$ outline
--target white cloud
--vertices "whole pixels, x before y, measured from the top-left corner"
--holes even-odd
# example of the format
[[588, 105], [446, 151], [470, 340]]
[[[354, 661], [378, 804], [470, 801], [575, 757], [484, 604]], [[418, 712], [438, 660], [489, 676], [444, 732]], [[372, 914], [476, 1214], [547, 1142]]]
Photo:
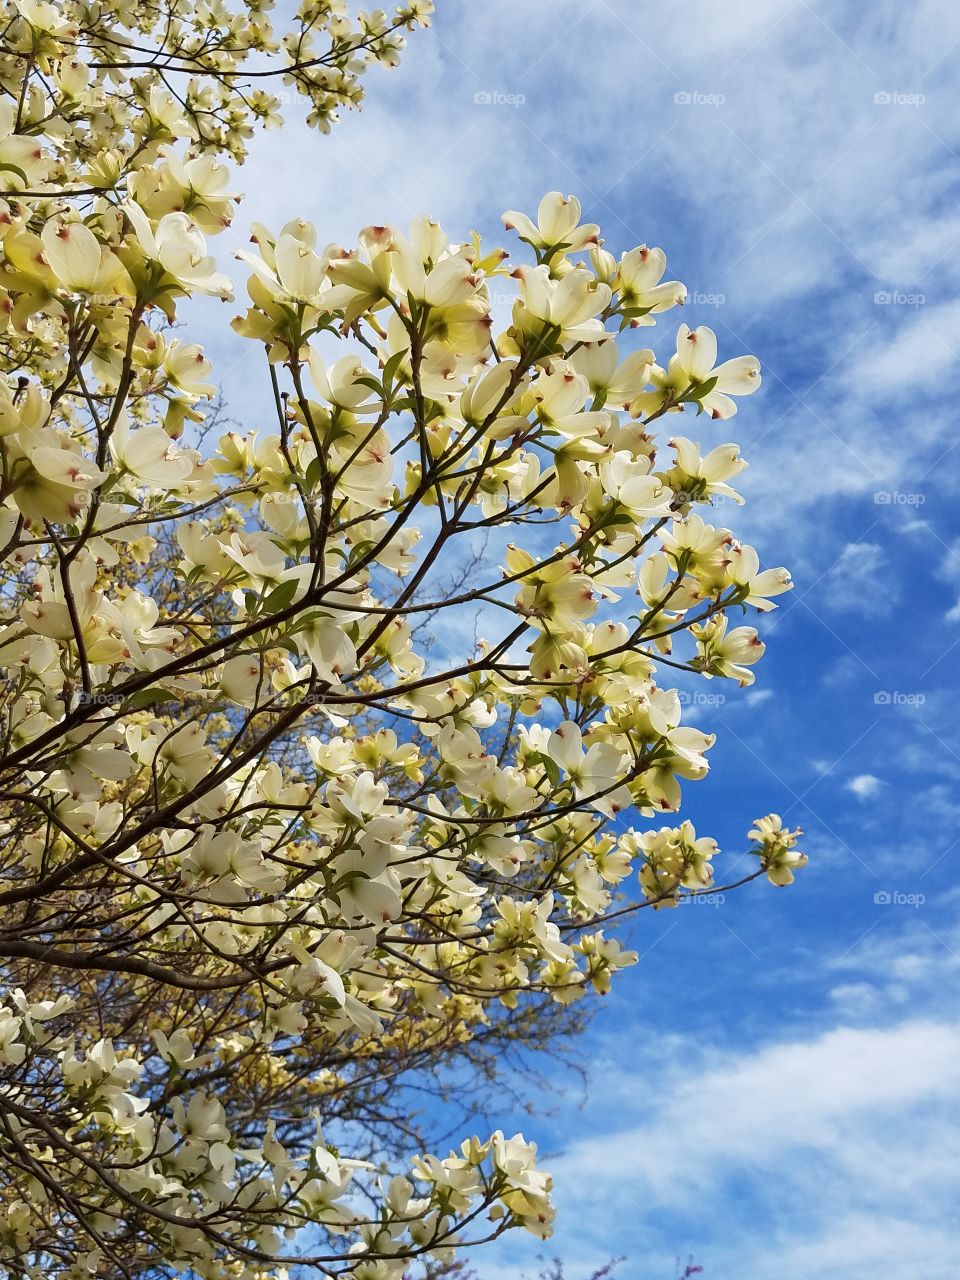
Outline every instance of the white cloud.
[[[960, 1242], [943, 1217], [960, 1187], [956, 1158], [957, 1136], [945, 1123], [960, 1102], [960, 1026], [915, 1019], [886, 1029], [840, 1027], [814, 1038], [773, 1044], [752, 1053], [718, 1056], [698, 1070], [698, 1051], [684, 1045], [653, 1071], [631, 1051], [629, 1075], [606, 1109], [599, 1102], [585, 1120], [596, 1135], [573, 1141], [552, 1164], [567, 1217], [555, 1249], [592, 1265], [616, 1253], [628, 1253], [628, 1274], [662, 1275], [671, 1245], [710, 1262], [707, 1274], [829, 1280], [940, 1280], [960, 1263]], [[519, 1276], [522, 1270], [505, 1271], [501, 1262], [484, 1276]], [[597, 1068], [596, 1097], [602, 1096], [603, 1066]], [[623, 1063], [607, 1062], [606, 1071], [619, 1074]]]
[[[893, 984], [895, 1000], [906, 989], [914, 1005], [921, 1004], [926, 1008], [938, 1008], [944, 999], [949, 1001], [960, 965], [960, 930], [954, 925], [930, 927], [921, 912], [929, 906], [925, 902], [919, 907], [900, 910], [898, 915], [877, 917], [876, 927], [865, 931], [861, 939], [831, 963], [829, 968], [886, 995], [889, 984]], [[924, 887], [922, 878], [907, 884], [894, 885], [897, 891], [921, 892]], [[890, 928], [887, 922], [899, 926]]]
[[881, 616], [891, 611], [895, 605], [898, 593], [897, 584], [893, 581], [889, 558], [884, 548], [877, 543], [863, 541], [848, 543], [834, 563], [814, 586], [816, 600], [832, 610], [839, 612], [855, 612], [861, 615]]
[[775, 697], [774, 691], [769, 688], [762, 688], [760, 689], [751, 689], [743, 698], [743, 705], [752, 708], [767, 702]]
[[[960, 350], [960, 302], [951, 302], [936, 306], [929, 306], [922, 291], [898, 291], [880, 290], [878, 296], [889, 300], [878, 304], [878, 312], [902, 311], [902, 315], [894, 315], [897, 323], [892, 336], [885, 341], [880, 336], [864, 346], [848, 370], [848, 378], [860, 398], [869, 397], [888, 401], [893, 392], [904, 398], [916, 398], [918, 378], [923, 386], [931, 387], [955, 364]], [[909, 299], [920, 297], [925, 301], [897, 303], [898, 298]], [[915, 371], [914, 376], [907, 376], [906, 371]]]
[[871, 774], [865, 773], [853, 777], [845, 783], [845, 788], [861, 800], [867, 800], [878, 794], [884, 785], [881, 779]]
[[[616, 1175], [635, 1177], [654, 1203], [673, 1203], [678, 1196], [687, 1201], [718, 1177], [712, 1160], [748, 1161], [756, 1167], [780, 1156], [786, 1147], [811, 1146], [834, 1152], [838, 1145], [837, 1127], [892, 1106], [908, 1106], [923, 1099], [960, 1095], [960, 1028], [918, 1021], [887, 1030], [839, 1028], [810, 1042], [802, 1041], [773, 1045], [752, 1056], [733, 1057], [685, 1081], [682, 1074], [674, 1083], [670, 1114], [657, 1119], [657, 1108], [652, 1106], [652, 1119], [617, 1135]], [[577, 1141], [563, 1157], [563, 1164], [587, 1179], [601, 1177], [614, 1152], [607, 1137]]]
[[821, 677], [821, 684], [828, 689], [848, 687], [853, 684], [863, 676], [864, 668], [861, 662], [852, 654], [841, 654], [829, 667]]

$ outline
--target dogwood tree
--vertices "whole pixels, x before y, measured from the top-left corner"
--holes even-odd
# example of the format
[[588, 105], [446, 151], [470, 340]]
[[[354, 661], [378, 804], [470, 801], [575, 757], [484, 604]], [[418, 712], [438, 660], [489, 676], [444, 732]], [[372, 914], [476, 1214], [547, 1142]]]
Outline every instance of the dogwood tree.
[[[761, 381], [753, 356], [719, 360], [714, 333], [682, 324], [665, 368], [634, 338], [685, 298], [657, 247], [611, 255], [573, 197], [547, 194], [534, 217], [507, 212], [504, 246], [454, 240], [433, 221], [365, 228], [351, 246], [325, 244], [311, 221], [253, 227], [252, 247], [230, 271], [208, 245], [236, 213], [235, 174], [250, 135], [293, 98], [321, 130], [358, 101], [367, 64], [396, 62], [404, 31], [429, 24], [429, 0], [358, 14], [343, 0], [304, 0], [278, 32], [265, 1], [4, 0], [0, 49], [0, 553], [3, 585], [0, 624], [0, 1264], [10, 1276], [195, 1276], [210, 1280], [264, 1280], [303, 1262], [318, 1274], [397, 1280], [411, 1264], [519, 1227], [550, 1234], [550, 1180], [522, 1135], [470, 1135], [449, 1155], [417, 1151], [394, 1096], [402, 1081], [533, 1034], [546, 1007], [565, 1011], [636, 960], [613, 936], [617, 918], [711, 889], [718, 846], [678, 818], [682, 786], [704, 777], [714, 735], [682, 723], [679, 685], [699, 677], [749, 685], [764, 644], [736, 615], [766, 608], [791, 582], [712, 516], [745, 462], [718, 429]], [[217, 435], [206, 407], [217, 386], [210, 361], [176, 321], [194, 294], [230, 299], [238, 270], [248, 298], [232, 326], [271, 392], [276, 418]], [[750, 878], [791, 882], [798, 835], [770, 814], [749, 830]], [[665, 429], [684, 411], [703, 425], [704, 444]], [[514, 300], [497, 324], [490, 282]]]

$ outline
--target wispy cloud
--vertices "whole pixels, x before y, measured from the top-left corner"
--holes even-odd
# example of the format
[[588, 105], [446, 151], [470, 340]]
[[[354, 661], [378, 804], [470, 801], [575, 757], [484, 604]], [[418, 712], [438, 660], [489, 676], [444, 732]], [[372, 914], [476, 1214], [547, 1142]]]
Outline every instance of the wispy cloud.
[[[809, 1275], [847, 1280], [899, 1280], [906, 1275], [938, 1280], [960, 1264], [960, 1242], [946, 1227], [960, 1180], [955, 1160], [957, 1140], [946, 1127], [960, 1103], [960, 1025], [915, 1019], [882, 1029], [839, 1027], [809, 1039], [775, 1042], [752, 1053], [712, 1055], [706, 1066], [698, 1066], [699, 1046], [679, 1044], [667, 1060], [645, 1063], [630, 1046], [631, 1067], [625, 1078], [623, 1060], [602, 1065], [617, 1083], [606, 1107], [602, 1087], [580, 1126], [594, 1132], [569, 1144], [553, 1164], [568, 1217], [556, 1245], [586, 1267], [621, 1251], [629, 1254], [625, 1275], [669, 1276], [671, 1253], [692, 1250], [710, 1275], [777, 1276], [789, 1280], [809, 1280]], [[508, 1249], [487, 1276], [521, 1276], [529, 1267], [506, 1264]]]

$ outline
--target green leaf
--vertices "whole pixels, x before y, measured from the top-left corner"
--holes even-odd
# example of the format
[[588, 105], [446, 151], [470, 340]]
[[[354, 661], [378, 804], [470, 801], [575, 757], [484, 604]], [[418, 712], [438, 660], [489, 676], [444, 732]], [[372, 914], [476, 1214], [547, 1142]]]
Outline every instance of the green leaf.
[[378, 380], [371, 376], [366, 376], [355, 379], [356, 384], [365, 386], [374, 391], [374, 393], [381, 397], [383, 396], [383, 386]]
[[321, 478], [324, 472], [324, 460], [319, 457], [315, 457], [310, 463], [307, 469], [305, 477], [305, 487], [309, 490], [315, 489]]
[[298, 579], [292, 578], [281, 583], [270, 592], [264, 602], [264, 612], [272, 614], [281, 611], [290, 605], [293, 601], [300, 584]]
[[683, 401], [694, 401], [699, 402], [713, 390], [717, 384], [718, 379], [716, 376], [706, 379], [701, 382], [692, 384], [683, 394], [680, 398]]
[[537, 755], [538, 762], [543, 766], [549, 780], [554, 787], [558, 787], [561, 782], [561, 773], [558, 765], [551, 757], [542, 752]]
[[22, 180], [25, 186], [29, 185], [27, 176], [24, 170], [10, 162], [0, 162], [0, 171], [5, 172], [12, 172]]
[[650, 313], [654, 309], [650, 306], [628, 305], [621, 306], [620, 312], [624, 317], [633, 318], [640, 318]]
[[393, 354], [387, 361], [384, 367], [383, 374], [383, 380], [384, 386], [392, 386], [396, 374], [401, 365], [406, 354], [406, 352], [402, 350]]
[[347, 568], [359, 562], [376, 544], [373, 540], [368, 540], [358, 541], [352, 548], [346, 564]]
[[160, 688], [154, 689], [147, 688], [139, 691], [132, 695], [125, 705], [124, 710], [128, 712], [143, 709], [155, 705], [177, 699], [179, 694]]

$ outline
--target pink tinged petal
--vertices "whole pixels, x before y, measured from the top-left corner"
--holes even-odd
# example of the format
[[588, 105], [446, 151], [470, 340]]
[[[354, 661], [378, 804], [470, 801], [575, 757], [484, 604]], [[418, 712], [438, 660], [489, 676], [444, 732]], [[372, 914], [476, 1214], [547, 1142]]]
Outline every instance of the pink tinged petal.
[[324, 272], [322, 262], [311, 250], [291, 236], [282, 235], [278, 241], [275, 252], [278, 276], [285, 290], [293, 296], [304, 300], [314, 297], [321, 287]]
[[601, 411], [574, 414], [555, 421], [551, 424], [554, 429], [561, 434], [571, 439], [593, 436], [599, 433], [601, 429], [607, 426], [609, 421], [609, 415]]
[[507, 210], [502, 217], [504, 227], [508, 230], [515, 230], [521, 238], [539, 244], [540, 237], [536, 226], [528, 216], [517, 211]]
[[622, 812], [631, 807], [633, 803], [633, 798], [628, 788], [624, 785], [619, 787], [605, 795], [599, 796], [591, 801], [592, 807], [609, 818], [615, 817], [617, 813]]
[[744, 584], [750, 583], [759, 572], [759, 557], [756, 549], [751, 546], [743, 546], [732, 556], [731, 575], [734, 581]]
[[660, 313], [684, 303], [687, 293], [686, 286], [678, 281], [669, 281], [641, 294], [641, 305], [649, 307], [653, 313]]
[[716, 482], [725, 480], [739, 473], [746, 468], [747, 464], [740, 456], [738, 446], [732, 443], [717, 446], [704, 457], [702, 462], [701, 473], [709, 482]]
[[630, 292], [644, 294], [658, 285], [666, 269], [666, 256], [661, 248], [642, 246], [624, 255], [620, 268], [621, 279]]
[[100, 268], [101, 256], [101, 246], [91, 230], [80, 222], [71, 223], [50, 221], [44, 226], [41, 236], [47, 261], [60, 282], [68, 289], [89, 290], [93, 288]]
[[574, 722], [565, 721], [551, 734], [548, 743], [548, 755], [568, 773], [576, 770], [580, 765], [582, 758], [582, 737], [580, 729]]
[[537, 218], [543, 241], [547, 244], [555, 244], [567, 241], [571, 233], [579, 223], [581, 208], [579, 201], [573, 196], [564, 197], [558, 192], [552, 192], [545, 195], [539, 204]]
[[792, 589], [794, 585], [788, 570], [784, 568], [772, 568], [758, 574], [752, 579], [750, 585], [753, 594], [762, 597], [777, 595]]
[[273, 292], [282, 287], [278, 278], [268, 265], [261, 257], [246, 250], [240, 250], [235, 255], [237, 259], [246, 263], [267, 286]]
[[701, 381], [711, 375], [716, 360], [717, 350], [717, 342], [715, 333], [704, 325], [690, 331], [689, 326], [683, 325], [678, 332], [677, 343], [677, 354], [682, 367], [693, 380]]
[[568, 246], [570, 251], [579, 251], [590, 246], [597, 246], [601, 243], [600, 236], [600, 229], [598, 224], [583, 224], [565, 236], [563, 242]]
[[737, 414], [737, 405], [730, 397], [719, 392], [715, 389], [701, 400], [702, 407], [715, 420], [725, 420]]
[[688, 475], [697, 476], [703, 471], [699, 449], [696, 443], [684, 437], [675, 437], [668, 442], [676, 454], [677, 465]]
[[520, 281], [522, 288], [523, 305], [536, 317], [548, 321], [551, 316], [551, 300], [549, 274], [546, 267], [532, 268], [528, 266], [519, 266], [512, 272], [512, 276]]
[[139, 244], [148, 257], [156, 259], [158, 254], [157, 241], [148, 217], [143, 209], [135, 201], [127, 200], [121, 207], [133, 226]]
[[762, 383], [760, 363], [755, 356], [747, 355], [728, 360], [713, 370], [713, 376], [717, 376], [716, 390], [733, 395], [749, 395], [756, 391]]
[[71, 451], [45, 446], [32, 450], [30, 460], [37, 473], [55, 483], [80, 488], [90, 486], [104, 480], [107, 476], [93, 462]]

